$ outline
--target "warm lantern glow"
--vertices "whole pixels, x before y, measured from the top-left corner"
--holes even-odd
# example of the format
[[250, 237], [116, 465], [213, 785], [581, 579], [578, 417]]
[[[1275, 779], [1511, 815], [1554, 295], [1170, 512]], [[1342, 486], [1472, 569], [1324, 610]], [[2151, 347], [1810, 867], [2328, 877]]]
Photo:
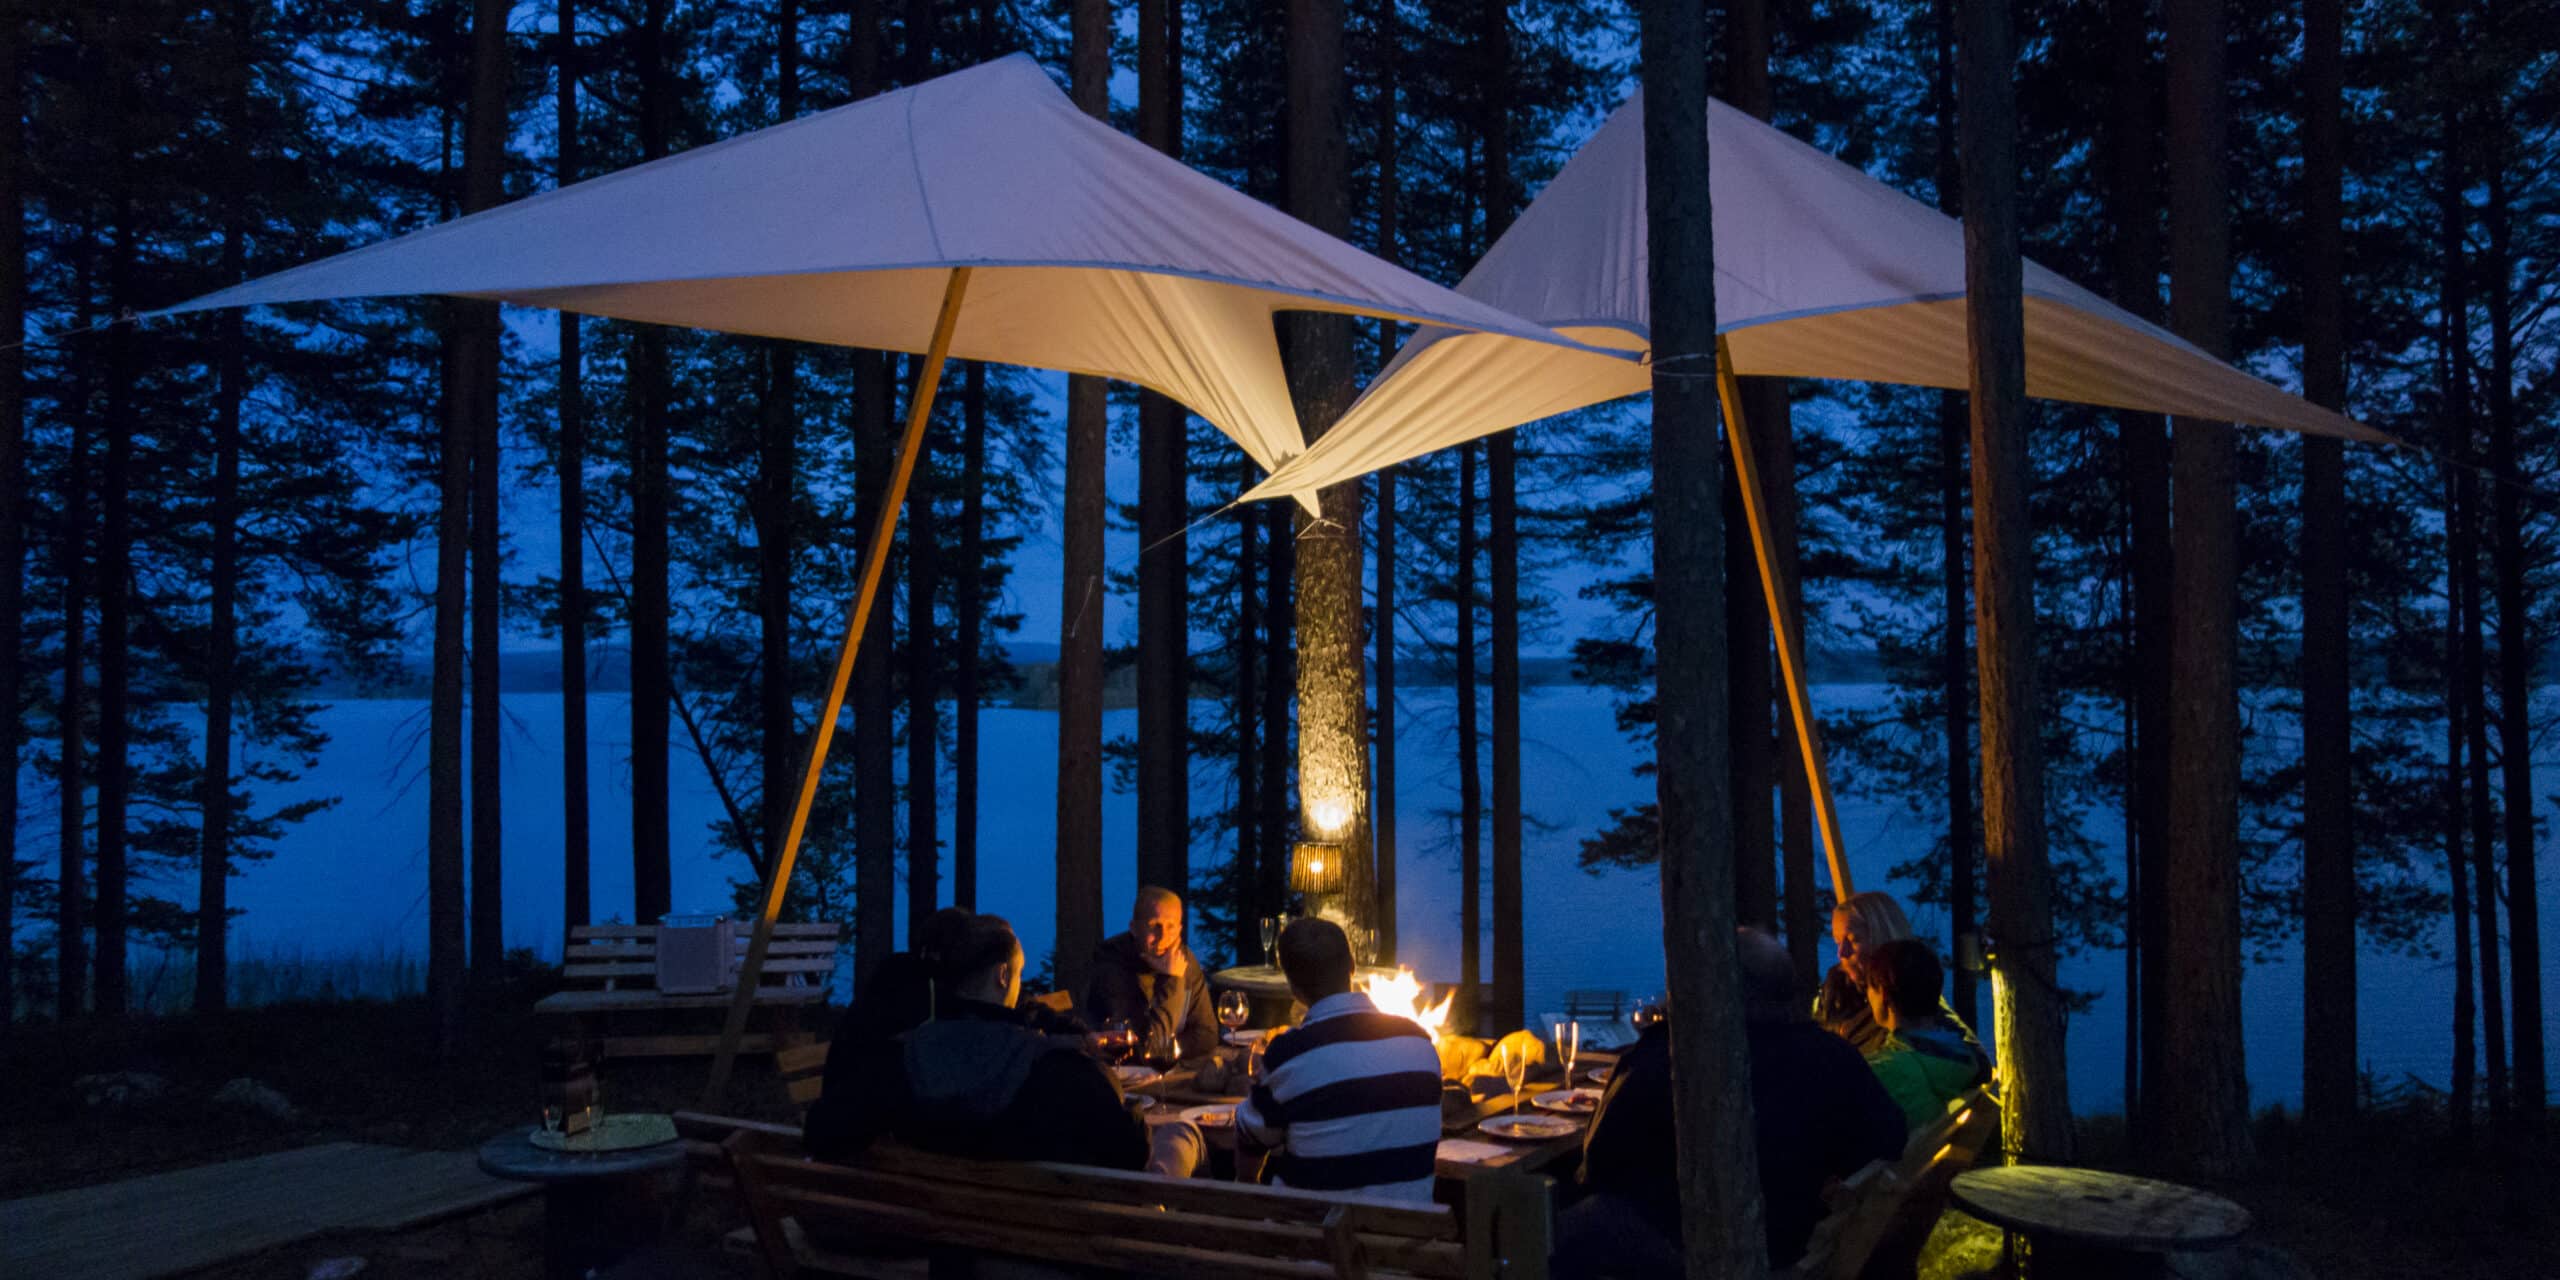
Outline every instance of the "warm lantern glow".
[[1426, 1009], [1422, 1007], [1423, 985], [1409, 968], [1400, 966], [1392, 977], [1373, 976], [1362, 979], [1356, 984], [1381, 1012], [1407, 1018], [1422, 1026], [1436, 1046], [1443, 1038], [1445, 1026], [1455, 994]]
[[1350, 806], [1340, 800], [1328, 799], [1313, 802], [1308, 806], [1306, 817], [1312, 834], [1328, 838], [1339, 837], [1346, 833], [1351, 819]]

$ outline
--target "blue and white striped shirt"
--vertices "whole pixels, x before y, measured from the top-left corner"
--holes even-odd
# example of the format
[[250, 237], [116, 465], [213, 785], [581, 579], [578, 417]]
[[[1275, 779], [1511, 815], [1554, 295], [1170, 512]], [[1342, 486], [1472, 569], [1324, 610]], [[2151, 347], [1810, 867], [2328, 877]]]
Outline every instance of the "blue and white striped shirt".
[[1321, 999], [1309, 1009], [1301, 1027], [1276, 1039], [1266, 1054], [1263, 1077], [1236, 1111], [1236, 1123], [1252, 1142], [1275, 1149], [1271, 1181], [1298, 1189], [1349, 1193], [1429, 1204], [1441, 1127], [1439, 1058], [1426, 1033], [1411, 1020], [1379, 1012], [1364, 993], [1348, 992]]

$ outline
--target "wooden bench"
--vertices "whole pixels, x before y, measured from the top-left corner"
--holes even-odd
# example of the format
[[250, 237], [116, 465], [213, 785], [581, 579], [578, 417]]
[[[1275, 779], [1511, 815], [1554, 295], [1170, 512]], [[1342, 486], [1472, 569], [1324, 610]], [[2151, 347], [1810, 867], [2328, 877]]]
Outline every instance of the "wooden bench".
[[[647, 925], [591, 925], [572, 928], [562, 973], [574, 986], [541, 999], [535, 1013], [567, 1020], [567, 1029], [558, 1040], [579, 1044], [594, 1058], [710, 1055], [718, 1050], [718, 1027], [732, 1001], [731, 991], [676, 995], [656, 989], [658, 927]], [[802, 1010], [824, 1008], [843, 930], [833, 923], [776, 924], [754, 1001], [767, 1026], [742, 1038], [741, 1051], [758, 1054], [812, 1041], [814, 1032], [802, 1025]], [[741, 956], [749, 944], [749, 931], [742, 927], [735, 942]], [[617, 1034], [604, 1034], [609, 1023]]]
[[1998, 1102], [1984, 1089], [1976, 1088], [1951, 1105], [1944, 1119], [1912, 1135], [1897, 1162], [1874, 1161], [1844, 1182], [1831, 1213], [1817, 1225], [1806, 1254], [1788, 1274], [1806, 1280], [1909, 1280], [1916, 1275], [1919, 1256], [1949, 1201], [1949, 1188], [1956, 1175], [1972, 1167], [1996, 1136], [1999, 1120]]
[[873, 1276], [914, 1274], [914, 1264], [832, 1251], [819, 1242], [853, 1240], [1032, 1259], [1070, 1267], [1095, 1267], [1164, 1276], [1414, 1277], [1426, 1280], [1543, 1279], [1552, 1235], [1549, 1180], [1496, 1171], [1471, 1179], [1465, 1218], [1448, 1209], [1202, 1179], [1182, 1179], [1061, 1164], [971, 1161], [882, 1145], [845, 1166], [806, 1159], [791, 1127], [681, 1112], [675, 1122], [703, 1184], [733, 1186], [750, 1221], [759, 1254], [776, 1278], [810, 1273]]

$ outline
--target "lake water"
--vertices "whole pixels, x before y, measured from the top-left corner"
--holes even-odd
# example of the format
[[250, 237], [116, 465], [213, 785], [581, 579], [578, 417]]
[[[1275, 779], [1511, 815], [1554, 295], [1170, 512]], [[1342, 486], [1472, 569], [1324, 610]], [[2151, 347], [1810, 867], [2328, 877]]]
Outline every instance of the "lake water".
[[[250, 866], [235, 882], [235, 955], [424, 952], [425, 927], [424, 703], [388, 700], [335, 703], [320, 719], [334, 741], [296, 794], [341, 795], [342, 803], [297, 827], [273, 859]], [[1651, 783], [1628, 772], [1633, 754], [1616, 732], [1605, 691], [1549, 686], [1524, 693], [1523, 779], [1530, 822], [1524, 858], [1527, 996], [1532, 1010], [1558, 1008], [1566, 988], [1659, 989], [1662, 974], [1658, 881], [1650, 871], [1585, 875], [1574, 862], [1581, 839], [1606, 821], [1609, 811], [1649, 799]], [[981, 908], [1010, 917], [1035, 958], [1051, 946], [1056, 716], [1050, 712], [991, 707], [982, 713]], [[1429, 688], [1401, 698], [1399, 933], [1404, 960], [1429, 979], [1454, 978], [1460, 953], [1451, 690]], [[506, 695], [504, 839], [507, 940], [557, 958], [560, 942], [558, 695]], [[2360, 965], [2361, 1055], [2370, 1071], [2442, 1084], [2450, 1070], [2450, 962], [2370, 951]], [[614, 693], [591, 698], [593, 902], [598, 919], [630, 917], [627, 700]], [[2246, 1055], [2253, 1100], [2261, 1105], [2299, 1100], [2301, 965], [2288, 962], [2252, 964], [2245, 979]], [[2121, 1107], [2121, 955], [2107, 951], [2068, 961], [2065, 982], [2103, 995], [2069, 1030], [2073, 1105], [2093, 1114]], [[705, 827], [721, 810], [697, 761], [681, 747], [672, 756], [677, 908], [724, 906], [744, 861], [710, 855]], [[1858, 884], [1889, 887], [1886, 870], [1931, 838], [1898, 805], [1861, 792], [1854, 774], [1838, 775], [1840, 816]], [[1105, 794], [1106, 906], [1113, 920], [1134, 888], [1135, 797]], [[21, 853], [48, 865], [53, 850], [46, 784], [28, 774]], [[2560, 903], [2544, 909], [2544, 989], [2560, 997]], [[1879, 686], [1820, 686], [1816, 705], [1840, 710], [1876, 704]], [[1106, 735], [1134, 733], [1134, 712], [1106, 715]], [[1943, 936], [1943, 913], [1919, 911], [1914, 924]], [[1204, 778], [1194, 812], [1223, 802]], [[2545, 1037], [2560, 1043], [2560, 998]], [[2560, 787], [2556, 769], [2536, 789]], [[168, 894], [191, 898], [191, 879]]]

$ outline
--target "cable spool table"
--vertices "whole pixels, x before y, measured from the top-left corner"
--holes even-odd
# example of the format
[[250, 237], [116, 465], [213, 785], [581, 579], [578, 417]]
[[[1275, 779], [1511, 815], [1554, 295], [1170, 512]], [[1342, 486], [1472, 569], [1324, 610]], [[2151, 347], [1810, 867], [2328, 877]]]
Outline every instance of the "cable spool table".
[[2235, 1244], [2252, 1226], [2249, 1211], [2223, 1197], [2173, 1183], [2088, 1169], [2024, 1165], [1967, 1171], [1954, 1178], [1950, 1194], [1957, 1207], [2026, 1241], [2027, 1247], [2016, 1259], [2018, 1277], [2039, 1274], [2055, 1277], [2154, 1277], [2166, 1274], [2166, 1254], [2215, 1250]]

